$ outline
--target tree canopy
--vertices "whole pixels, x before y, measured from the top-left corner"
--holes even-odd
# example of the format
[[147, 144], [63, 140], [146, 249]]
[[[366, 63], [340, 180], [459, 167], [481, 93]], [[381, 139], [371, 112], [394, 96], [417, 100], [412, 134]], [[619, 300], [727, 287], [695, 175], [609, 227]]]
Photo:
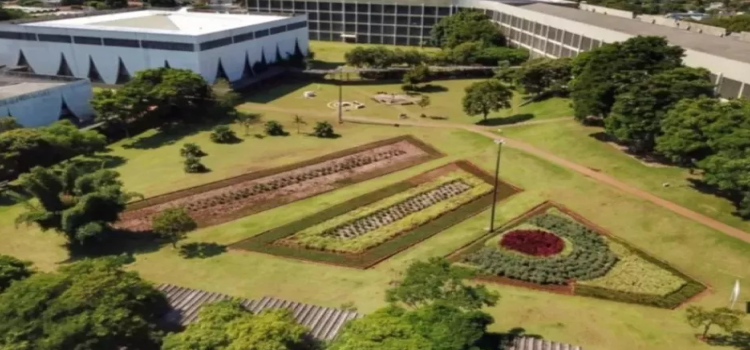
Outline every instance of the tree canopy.
[[12, 282], [24, 279], [31, 276], [32, 272], [30, 268], [31, 263], [26, 261], [22, 261], [13, 257], [5, 255], [0, 255], [0, 293], [1, 293], [10, 286]]
[[166, 298], [134, 272], [123, 271], [115, 259], [85, 260], [63, 267], [56, 273], [37, 273], [13, 284], [0, 295], [0, 348], [19, 350], [54, 350], [63, 349], [86, 350], [111, 349], [144, 349], [153, 348], [159, 343], [160, 333], [156, 327], [156, 322], [168, 309]]
[[507, 86], [495, 79], [490, 79], [474, 83], [465, 89], [465, 94], [462, 101], [464, 112], [469, 115], [482, 115], [485, 122], [488, 114], [493, 111], [497, 111], [504, 108], [510, 108], [513, 93]]
[[463, 43], [470, 42], [479, 42], [486, 46], [504, 46], [506, 43], [505, 37], [500, 30], [491, 20], [488, 16], [481, 12], [476, 10], [466, 10], [440, 19], [433, 27], [431, 33], [431, 38], [434, 44], [443, 48], [453, 48]]
[[169, 208], [158, 214], [152, 221], [153, 231], [170, 241], [175, 248], [178, 240], [185, 238], [187, 233], [196, 229], [198, 224], [190, 217], [187, 211], [183, 208]]
[[536, 95], [540, 95], [550, 93], [559, 93], [565, 91], [572, 77], [571, 68], [572, 63], [570, 58], [551, 59], [547, 58], [539, 58], [530, 60], [521, 65], [515, 73], [515, 79], [518, 86], [522, 87], [525, 92]]
[[735, 33], [742, 32], [746, 32], [750, 31], [750, 14], [738, 14], [740, 15], [722, 16], [714, 16], [702, 21], [704, 23], [708, 25], [721, 27]]
[[236, 301], [226, 300], [206, 305], [201, 308], [197, 321], [190, 324], [184, 331], [167, 335], [164, 339], [162, 350], [296, 350], [304, 348], [305, 342], [305, 328], [296, 323], [289, 310], [281, 309], [264, 312], [258, 315], [254, 315], [248, 311]]
[[675, 104], [684, 99], [691, 99], [703, 96], [714, 96], [714, 87], [707, 70], [700, 68], [679, 67], [652, 75], [623, 89], [625, 91], [618, 95], [610, 116], [605, 119], [605, 128], [608, 134], [627, 144], [633, 151], [641, 153], [653, 151], [657, 137], [661, 134], [661, 122], [664, 117]]
[[690, 306], [686, 312], [686, 317], [689, 324], [696, 328], [703, 327], [702, 339], [706, 339], [712, 326], [717, 326], [728, 332], [731, 332], [737, 329], [741, 324], [741, 319], [744, 315], [743, 311], [733, 310], [725, 307], [712, 310], [707, 310], [702, 307], [696, 306]]
[[0, 133], [4, 133], [3, 132], [22, 128], [22, 125], [18, 123], [15, 119], [16, 118], [8, 117], [0, 117]]
[[103, 149], [106, 145], [106, 138], [94, 130], [81, 130], [69, 121], [63, 120], [42, 128], [17, 128], [0, 133], [0, 180], [12, 179], [36, 166], [49, 166], [78, 155], [89, 154]]
[[671, 46], [663, 37], [652, 37], [638, 36], [625, 41], [606, 44], [598, 48], [580, 55], [573, 59], [572, 71], [575, 77], [570, 84], [571, 95], [575, 116], [578, 120], [585, 121], [589, 116], [604, 117], [609, 115], [615, 102], [616, 97], [624, 88], [653, 74], [680, 67], [682, 63], [683, 49], [677, 46]]
[[408, 267], [402, 279], [397, 282], [396, 286], [386, 291], [386, 300], [393, 303], [402, 303], [410, 307], [417, 307], [431, 304], [437, 301], [443, 301], [455, 307], [472, 310], [479, 309], [484, 306], [493, 306], [499, 298], [497, 294], [490, 291], [483, 285], [469, 285], [465, 281], [474, 276], [474, 271], [461, 267], [452, 265], [446, 259], [434, 258], [427, 261], [419, 261], [412, 264]]
[[106, 239], [111, 231], [110, 224], [115, 222], [129, 200], [137, 194], [124, 192], [118, 173], [104, 169], [86, 173], [85, 170], [72, 163], [66, 165], [59, 170], [47, 168], [36, 167], [19, 178], [18, 184], [24, 191], [32, 196], [36, 201], [26, 203], [27, 211], [19, 215], [16, 220], [19, 223], [37, 224], [42, 230], [54, 230], [64, 235], [71, 247], [88, 245]]

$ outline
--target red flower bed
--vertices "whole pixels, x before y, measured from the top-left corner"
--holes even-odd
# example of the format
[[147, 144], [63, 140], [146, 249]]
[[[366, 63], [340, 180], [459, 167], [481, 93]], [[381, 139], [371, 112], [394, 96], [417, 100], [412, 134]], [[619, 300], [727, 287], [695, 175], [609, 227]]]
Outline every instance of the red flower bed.
[[504, 234], [499, 244], [504, 248], [517, 251], [526, 254], [536, 256], [548, 256], [560, 253], [564, 248], [565, 243], [562, 239], [555, 235], [550, 233], [538, 230], [517, 230]]

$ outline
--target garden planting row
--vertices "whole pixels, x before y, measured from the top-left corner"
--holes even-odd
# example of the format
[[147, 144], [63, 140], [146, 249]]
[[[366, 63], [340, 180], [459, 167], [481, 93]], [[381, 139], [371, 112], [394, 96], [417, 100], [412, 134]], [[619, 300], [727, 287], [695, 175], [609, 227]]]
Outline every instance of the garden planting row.
[[[401, 251], [486, 209], [492, 203], [492, 183], [486, 180], [494, 178], [468, 162], [460, 161], [427, 172], [337, 205], [302, 219], [231, 245], [232, 249], [256, 251], [280, 256], [358, 268], [368, 268]], [[516, 187], [501, 182], [498, 187], [498, 200], [503, 199], [519, 191]]]
[[706, 289], [704, 285], [680, 272], [669, 265], [654, 258], [599, 229], [581, 217], [556, 204], [545, 202], [506, 225], [499, 233], [489, 234], [450, 255], [451, 260], [478, 270], [482, 279], [499, 282], [516, 281], [542, 289], [579, 295], [666, 308], [674, 308]]
[[398, 137], [338, 152], [303, 162], [240, 176], [148, 199], [130, 204], [127, 211], [121, 215], [117, 227], [134, 231], [149, 231], [151, 219], [160, 212], [170, 207], [184, 207], [200, 227], [217, 224], [255, 213], [389, 173], [410, 167], [442, 156], [436, 150], [412, 137]]

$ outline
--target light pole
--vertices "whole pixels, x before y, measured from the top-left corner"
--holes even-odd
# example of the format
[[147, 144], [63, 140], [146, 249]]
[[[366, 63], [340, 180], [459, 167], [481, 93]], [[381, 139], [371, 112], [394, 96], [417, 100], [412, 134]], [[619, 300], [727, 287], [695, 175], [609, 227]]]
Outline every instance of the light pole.
[[497, 146], [497, 154], [495, 172], [495, 177], [493, 195], [489, 232], [494, 232], [495, 215], [496, 207], [497, 196], [499, 180], [499, 171], [502, 145], [506, 142], [502, 139], [495, 139], [494, 142]]

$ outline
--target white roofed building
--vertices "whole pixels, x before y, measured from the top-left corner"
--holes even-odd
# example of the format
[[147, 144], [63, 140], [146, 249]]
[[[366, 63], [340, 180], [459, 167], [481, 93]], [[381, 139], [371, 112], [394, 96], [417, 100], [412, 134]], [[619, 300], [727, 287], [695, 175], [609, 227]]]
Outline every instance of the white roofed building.
[[241, 15], [144, 10], [36, 22], [0, 23], [0, 64], [12, 66], [28, 66], [33, 73], [87, 78], [96, 83], [117, 84], [126, 82], [136, 72], [147, 69], [165, 67], [189, 69], [200, 74], [210, 83], [222, 78], [235, 81], [254, 75], [252, 68], [255, 63], [264, 60], [269, 64], [275, 61], [278, 53], [283, 58], [294, 53], [297, 46], [303, 55], [308, 51], [307, 16]]

